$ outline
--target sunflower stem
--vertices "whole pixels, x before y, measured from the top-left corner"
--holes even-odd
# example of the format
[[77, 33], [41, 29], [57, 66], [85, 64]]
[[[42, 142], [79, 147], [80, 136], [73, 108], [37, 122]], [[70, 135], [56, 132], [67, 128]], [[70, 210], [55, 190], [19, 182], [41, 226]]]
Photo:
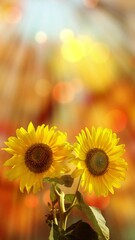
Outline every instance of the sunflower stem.
[[74, 198], [71, 204], [67, 210], [66, 210], [64, 214], [65, 216], [65, 224], [64, 222], [65, 226], [65, 230], [66, 228], [66, 226], [68, 218], [73, 208], [75, 207], [77, 198], [76, 196], [77, 192], [79, 189], [81, 181], [81, 177], [80, 176], [78, 183], [74, 196]]
[[81, 181], [82, 175], [81, 175], [79, 179], [78, 184], [76, 190], [75, 195], [75, 197], [78, 190], [79, 190]]
[[54, 223], [57, 225], [58, 225], [58, 222], [56, 214], [56, 209], [54, 207], [53, 212]]
[[75, 205], [77, 199], [76, 196], [78, 189], [79, 191], [81, 180], [81, 176], [80, 176], [76, 190], [74, 196], [73, 200], [71, 204], [67, 210], [67, 212], [66, 210], [67, 214], [71, 214], [70, 213], [72, 209]]
[[54, 185], [54, 189], [57, 196], [58, 200], [60, 215], [60, 220], [58, 226], [59, 224], [60, 229], [66, 230], [67, 221], [70, 214], [73, 208], [76, 204], [77, 197], [76, 196], [78, 189], [79, 191], [81, 181], [81, 177], [80, 176], [78, 183], [74, 196], [74, 198], [71, 204], [67, 210], [65, 208], [65, 193], [60, 189], [58, 190], [56, 185]]
[[59, 224], [58, 224], [61, 230], [64, 229], [65, 231], [66, 227], [66, 216], [65, 212], [66, 213], [64, 200], [65, 196], [65, 194], [60, 188], [58, 192], [58, 190], [55, 184], [54, 189], [58, 199], [59, 209], [60, 213], [60, 217]]

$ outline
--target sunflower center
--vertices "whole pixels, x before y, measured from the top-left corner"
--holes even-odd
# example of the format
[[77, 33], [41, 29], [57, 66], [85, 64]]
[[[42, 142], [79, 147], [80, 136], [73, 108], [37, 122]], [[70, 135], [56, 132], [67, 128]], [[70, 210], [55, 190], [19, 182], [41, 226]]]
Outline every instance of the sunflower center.
[[41, 173], [49, 169], [51, 165], [53, 160], [53, 156], [51, 148], [48, 145], [40, 143], [36, 143], [38, 144], [34, 144], [26, 151], [25, 156], [25, 163], [29, 170], [35, 173]]
[[87, 153], [86, 158], [86, 165], [91, 174], [93, 174], [95, 176], [99, 176], [105, 173], [107, 169], [108, 165], [108, 157], [104, 151], [100, 149], [96, 148], [92, 149]]

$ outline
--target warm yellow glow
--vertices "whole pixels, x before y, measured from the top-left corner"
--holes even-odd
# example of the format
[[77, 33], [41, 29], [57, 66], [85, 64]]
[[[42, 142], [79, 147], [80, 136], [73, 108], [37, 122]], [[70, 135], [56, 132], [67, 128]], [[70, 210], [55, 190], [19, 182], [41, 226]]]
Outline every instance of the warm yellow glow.
[[104, 44], [97, 42], [93, 42], [89, 48], [89, 55], [92, 61], [93, 61], [100, 64], [105, 62], [109, 60], [110, 56], [110, 52], [108, 47]]
[[103, 91], [115, 81], [117, 72], [116, 73], [116, 68], [114, 60], [111, 52], [107, 45], [104, 44], [99, 42], [96, 42], [92, 36], [81, 35], [76, 38], [74, 37], [68, 40], [62, 44], [61, 51], [62, 56], [67, 62], [72, 63], [76, 63], [76, 68], [75, 68], [79, 77], [85, 86], [90, 88], [93, 91]]
[[86, 56], [82, 61], [78, 62], [77, 69], [84, 84], [92, 90], [97, 91], [103, 91], [111, 84], [112, 84], [115, 79], [116, 72], [115, 63], [110, 51], [108, 47], [104, 44], [97, 42], [95, 42], [92, 38], [83, 36], [82, 35], [79, 39], [83, 42], [85, 48]]
[[74, 34], [72, 30], [70, 29], [63, 29], [60, 34], [60, 39], [64, 42], [69, 40], [70, 39], [74, 38]]
[[103, 91], [110, 85], [115, 81], [115, 74], [114, 63], [112, 60], [104, 63], [102, 64], [98, 64], [94, 62], [91, 61], [90, 57], [79, 63], [78, 70], [80, 74], [80, 76], [83, 81], [84, 85], [90, 89], [92, 91]]
[[111, 53], [109, 47], [105, 44], [104, 43], [95, 41], [93, 37], [91, 35], [91, 37], [84, 35], [80, 35], [77, 40], [78, 40], [78, 41], [82, 46], [83, 44], [83, 49], [85, 53], [85, 55], [89, 56], [91, 61], [96, 62], [94, 63], [99, 63], [99, 64], [103, 63], [107, 61], [111, 58]]
[[36, 33], [35, 38], [36, 42], [40, 44], [45, 43], [47, 40], [47, 36], [45, 32], [41, 31], [40, 31]]
[[85, 47], [81, 41], [77, 39], [73, 38], [63, 43], [61, 50], [62, 55], [65, 60], [72, 63], [77, 62], [83, 58], [84, 58], [86, 54], [86, 50]]

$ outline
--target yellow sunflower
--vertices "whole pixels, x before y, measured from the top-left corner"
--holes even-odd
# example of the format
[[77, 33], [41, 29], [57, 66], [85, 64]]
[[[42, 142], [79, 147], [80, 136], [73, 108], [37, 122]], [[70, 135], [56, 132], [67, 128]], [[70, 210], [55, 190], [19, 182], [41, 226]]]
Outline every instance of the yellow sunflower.
[[127, 167], [127, 163], [125, 161], [122, 157], [125, 150], [125, 145], [123, 144], [118, 145], [119, 139], [116, 135], [111, 129], [104, 129], [100, 127], [96, 129], [93, 126], [90, 132], [88, 128], [85, 128], [77, 137], [77, 142], [74, 147], [74, 151], [75, 159], [70, 161], [75, 164], [76, 168], [72, 174], [72, 178], [81, 175], [81, 185], [85, 191], [90, 193], [94, 192], [98, 196], [100, 195], [107, 196], [109, 191], [114, 194], [114, 187], [119, 188], [121, 184], [121, 181], [125, 180], [125, 175]]
[[21, 127], [22, 128], [16, 130], [16, 137], [9, 137], [8, 141], [4, 143], [9, 147], [3, 149], [9, 153], [14, 155], [4, 163], [4, 166], [8, 166], [13, 167], [7, 171], [7, 175], [10, 180], [17, 179], [15, 178], [20, 178], [20, 189], [23, 193], [25, 186], [28, 193], [33, 186], [33, 192], [37, 192], [39, 189], [43, 188], [43, 178], [47, 177], [51, 178], [61, 176], [59, 175], [65, 174], [69, 170], [64, 163], [66, 163], [66, 159], [70, 152], [70, 146], [68, 142], [66, 142], [66, 134], [59, 131], [56, 131], [56, 127], [52, 127], [49, 129], [48, 125], [46, 126], [44, 125], [38, 126], [36, 130], [31, 122], [30, 122], [27, 130]]

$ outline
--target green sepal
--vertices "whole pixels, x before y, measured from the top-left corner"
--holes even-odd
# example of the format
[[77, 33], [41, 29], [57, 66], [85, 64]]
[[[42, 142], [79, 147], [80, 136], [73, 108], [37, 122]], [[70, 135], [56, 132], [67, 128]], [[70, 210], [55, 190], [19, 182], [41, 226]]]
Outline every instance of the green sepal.
[[76, 197], [77, 195], [78, 202], [79, 204], [77, 206], [87, 217], [90, 221], [91, 225], [93, 229], [98, 235], [98, 239], [101, 240], [109, 240], [109, 230], [107, 226], [106, 227], [106, 222], [100, 210], [94, 207], [88, 206], [84, 201], [82, 196], [80, 192], [78, 190]]
[[50, 198], [52, 202], [52, 203], [54, 206], [56, 202], [57, 204], [57, 197], [56, 193], [54, 189], [54, 185], [52, 184], [50, 187]]
[[71, 187], [74, 181], [74, 178], [71, 177], [71, 175], [64, 175], [61, 177], [61, 181], [63, 182], [62, 186], [63, 185], [67, 187]]
[[43, 182], [52, 183], [54, 183], [66, 186], [67, 187], [71, 187], [73, 183], [74, 179], [70, 176], [72, 175], [64, 175], [60, 178], [55, 178], [57, 177], [53, 178], [49, 178], [49, 177], [43, 179]]

